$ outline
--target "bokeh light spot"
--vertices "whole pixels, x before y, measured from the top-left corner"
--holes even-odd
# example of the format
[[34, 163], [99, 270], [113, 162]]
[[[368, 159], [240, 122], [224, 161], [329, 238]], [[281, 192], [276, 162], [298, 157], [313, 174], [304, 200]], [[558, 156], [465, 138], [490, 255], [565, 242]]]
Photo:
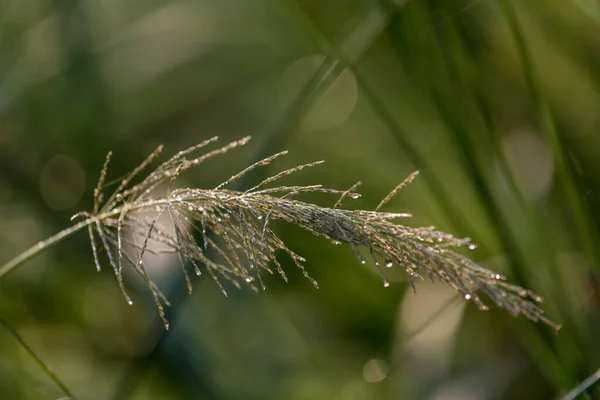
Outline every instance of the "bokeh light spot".
[[46, 164], [42, 170], [40, 178], [40, 191], [44, 200], [49, 207], [54, 210], [63, 210], [72, 207], [77, 204], [82, 197], [85, 189], [85, 173], [79, 163], [71, 157], [66, 155], [55, 155]]
[[363, 371], [363, 376], [366, 381], [372, 383], [379, 382], [385, 379], [388, 370], [386, 362], [382, 360], [378, 359], [373, 359], [364, 364]]

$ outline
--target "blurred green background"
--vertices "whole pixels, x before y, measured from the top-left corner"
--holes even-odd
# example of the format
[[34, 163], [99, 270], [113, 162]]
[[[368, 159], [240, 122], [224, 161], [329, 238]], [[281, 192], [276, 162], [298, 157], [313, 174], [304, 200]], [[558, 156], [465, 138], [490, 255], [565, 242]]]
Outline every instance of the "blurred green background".
[[[470, 236], [480, 246], [468, 255], [478, 262], [543, 295], [548, 316], [564, 325], [560, 333], [495, 308], [481, 313], [445, 286], [421, 283], [413, 295], [400, 271], [391, 271], [392, 286], [384, 289], [372, 266], [359, 264], [347, 246], [334, 246], [290, 225], [274, 224], [290, 248], [307, 258], [307, 269], [321, 286], [317, 291], [284, 259], [291, 283], [269, 276], [266, 293], [232, 292], [226, 300], [209, 278], [197, 278], [193, 295], [187, 296], [180, 270], [173, 258], [156, 260], [152, 273], [174, 304], [168, 315], [172, 328], [166, 335], [145, 286], [130, 272], [126, 277], [135, 305], [127, 306], [108, 267], [97, 274], [85, 233], [69, 238], [0, 281], [0, 314], [79, 399], [331, 399], [340, 400], [395, 399], [468, 400], [557, 398], [600, 367], [600, 240], [600, 3], [596, 0], [253, 0], [120, 1], [116, 0], [1, 0], [0, 5], [0, 262], [4, 262], [66, 226], [74, 212], [91, 208], [93, 192], [106, 152], [114, 151], [109, 180], [126, 173], [162, 142], [169, 154], [218, 134], [222, 143], [252, 134], [251, 143], [188, 174], [178, 184], [211, 188], [259, 158], [288, 148], [291, 152], [251, 179], [257, 179], [295, 165], [325, 159], [327, 164], [286, 179], [285, 184], [322, 184], [344, 190], [361, 179], [363, 198], [344, 205], [371, 210], [407, 174], [419, 168], [421, 176], [397, 196], [386, 209], [413, 213], [412, 226], [435, 226], [458, 236]], [[0, 329], [0, 399], [60, 399], [65, 395], [6, 330]], [[331, 207], [336, 199], [317, 195], [307, 200]], [[586, 398], [600, 398], [597, 388]]]

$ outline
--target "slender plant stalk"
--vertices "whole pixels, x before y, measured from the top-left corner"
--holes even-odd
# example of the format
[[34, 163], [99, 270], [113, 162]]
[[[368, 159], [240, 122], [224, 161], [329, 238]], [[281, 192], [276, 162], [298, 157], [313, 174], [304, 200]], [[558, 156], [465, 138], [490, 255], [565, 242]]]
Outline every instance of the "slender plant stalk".
[[574, 400], [583, 395], [600, 381], [600, 368], [597, 371], [584, 380], [574, 388], [565, 395], [561, 400]]

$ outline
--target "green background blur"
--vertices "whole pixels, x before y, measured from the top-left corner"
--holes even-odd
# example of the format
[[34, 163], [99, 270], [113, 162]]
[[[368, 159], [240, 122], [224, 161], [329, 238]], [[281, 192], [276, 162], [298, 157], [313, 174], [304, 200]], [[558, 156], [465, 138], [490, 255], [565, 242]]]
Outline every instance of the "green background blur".
[[[470, 255], [476, 261], [543, 295], [548, 316], [564, 325], [560, 333], [495, 308], [481, 313], [445, 286], [422, 282], [413, 295], [400, 271], [388, 271], [392, 286], [384, 289], [372, 266], [359, 264], [347, 246], [334, 246], [290, 225], [273, 225], [290, 248], [307, 258], [306, 268], [321, 286], [318, 291], [282, 258], [291, 283], [269, 276], [266, 293], [232, 292], [227, 300], [207, 277], [196, 278], [194, 294], [188, 297], [177, 262], [169, 258], [155, 261], [153, 274], [174, 304], [168, 315], [172, 328], [166, 335], [147, 291], [132, 272], [125, 275], [135, 305], [126, 305], [108, 265], [97, 274], [85, 233], [70, 237], [0, 281], [0, 313], [79, 399], [332, 399], [339, 400], [396, 399], [468, 400], [556, 398], [600, 367], [600, 240], [600, 3], [596, 0], [171, 0], [0, 0], [0, 263], [69, 225], [69, 216], [92, 205], [93, 189], [107, 151], [114, 151], [109, 180], [128, 172], [161, 142], [169, 154], [219, 134], [222, 144], [252, 134], [250, 144], [185, 175], [180, 186], [213, 187], [255, 160], [287, 148], [291, 153], [254, 176], [255, 180], [295, 165], [325, 159], [325, 165], [285, 179], [285, 184], [318, 184], [345, 189], [360, 179], [362, 199], [344, 202], [346, 207], [371, 209], [409, 173], [419, 168], [421, 175], [385, 208], [391, 211], [412, 212], [411, 226], [434, 226], [480, 244]], [[0, 399], [58, 399], [65, 396], [5, 329], [0, 329]], [[308, 200], [331, 207], [337, 199], [316, 195]], [[600, 398], [598, 388], [587, 397]]]

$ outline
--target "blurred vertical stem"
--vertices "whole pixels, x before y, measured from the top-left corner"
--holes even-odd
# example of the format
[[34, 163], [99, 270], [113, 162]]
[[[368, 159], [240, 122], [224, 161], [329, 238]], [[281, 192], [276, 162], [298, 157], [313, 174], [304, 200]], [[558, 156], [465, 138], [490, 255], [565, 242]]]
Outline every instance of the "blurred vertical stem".
[[35, 352], [24, 340], [12, 326], [6, 321], [0, 317], [0, 325], [2, 325], [10, 335], [14, 337], [16, 341], [20, 344], [27, 353], [44, 372], [62, 391], [70, 400], [76, 400], [75, 396], [71, 392], [67, 387], [50, 369], [41, 359]]
[[540, 129], [544, 135], [549, 145], [553, 155], [556, 171], [566, 199], [566, 203], [570, 206], [570, 210], [579, 233], [584, 248], [587, 254], [593, 259], [596, 270], [600, 272], [600, 243], [598, 233], [582, 200], [583, 196], [579, 193], [575, 184], [575, 176], [567, 154], [559, 136], [550, 107], [541, 87], [540, 83], [536, 77], [535, 68], [519, 22], [514, 8], [510, 0], [500, 0], [498, 3], [506, 20], [514, 40], [523, 71], [536, 113]]

